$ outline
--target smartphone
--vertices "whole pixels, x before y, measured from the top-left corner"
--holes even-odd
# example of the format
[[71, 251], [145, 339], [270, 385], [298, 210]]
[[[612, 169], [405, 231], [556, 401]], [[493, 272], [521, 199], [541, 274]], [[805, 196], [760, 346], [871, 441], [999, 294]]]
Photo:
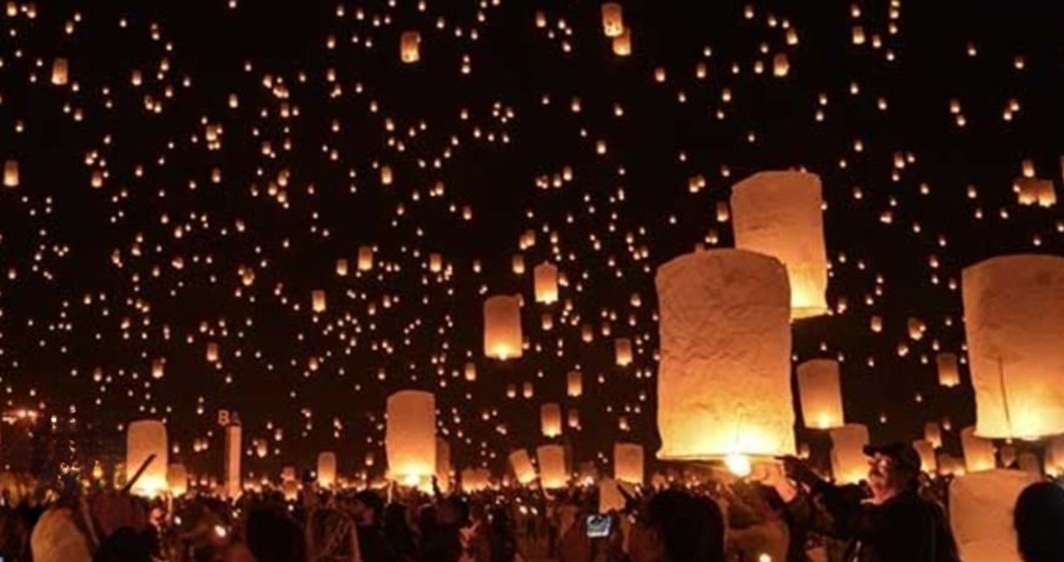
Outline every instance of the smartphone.
[[586, 526], [587, 530], [587, 537], [593, 539], [610, 538], [612, 527], [612, 519], [609, 515], [593, 514], [587, 516]]

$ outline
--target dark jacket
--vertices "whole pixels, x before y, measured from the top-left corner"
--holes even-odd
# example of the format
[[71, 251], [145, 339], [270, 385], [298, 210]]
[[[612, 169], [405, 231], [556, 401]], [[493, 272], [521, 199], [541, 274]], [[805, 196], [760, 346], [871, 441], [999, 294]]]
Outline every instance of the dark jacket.
[[853, 487], [835, 487], [825, 482], [814, 486], [809, 494], [802, 494], [786, 506], [793, 522], [800, 527], [848, 541], [844, 562], [958, 562], [957, 548], [943, 512], [937, 505], [920, 497], [916, 491], [904, 492], [879, 505], [863, 502]]

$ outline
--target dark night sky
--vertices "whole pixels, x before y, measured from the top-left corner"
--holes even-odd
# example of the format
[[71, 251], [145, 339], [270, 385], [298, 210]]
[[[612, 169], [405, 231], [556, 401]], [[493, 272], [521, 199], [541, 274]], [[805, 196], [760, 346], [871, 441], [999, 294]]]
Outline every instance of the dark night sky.
[[[1039, 177], [1060, 182], [1064, 51], [1052, 2], [906, 2], [892, 21], [888, 1], [860, 2], [856, 19], [848, 2], [753, 2], [754, 18], [744, 18], [742, 2], [624, 1], [626, 24], [633, 29], [634, 56], [616, 57], [603, 34], [598, 2], [433, 1], [420, 12], [416, 3], [251, 1], [140, 2], [47, 0], [0, 22], [0, 159], [19, 162], [20, 186], [0, 189], [0, 380], [8, 406], [68, 410], [120, 437], [118, 426], [138, 416], [165, 416], [180, 459], [200, 470], [221, 470], [217, 409], [238, 410], [248, 442], [285, 430], [276, 455], [245, 461], [250, 471], [273, 471], [283, 463], [310, 463], [319, 450], [336, 450], [344, 471], [359, 469], [366, 450], [380, 450], [384, 398], [401, 388], [433, 389], [460, 466], [486, 462], [498, 470], [509, 447], [538, 445], [538, 407], [548, 401], [579, 409], [583, 430], [565, 432], [579, 459], [590, 460], [618, 439], [654, 443], [654, 267], [713, 237], [722, 248], [732, 245], [731, 223], [717, 223], [717, 202], [727, 202], [731, 185], [756, 171], [803, 167], [823, 178], [827, 248], [833, 265], [828, 302], [848, 301], [846, 312], [795, 325], [796, 359], [842, 357], [847, 420], [868, 424], [874, 440], [920, 438], [924, 422], [952, 418], [949, 447], [975, 418], [970, 387], [938, 387], [934, 351], [962, 352], [960, 269], [990, 256], [1022, 252], [1064, 253], [1061, 208], [1020, 207], [1010, 186], [1030, 158]], [[504, 365], [483, 359], [481, 305], [486, 294], [524, 293], [524, 329], [532, 348], [522, 360]], [[509, 267], [523, 231], [537, 229], [537, 245], [523, 252], [528, 268], [550, 259], [570, 278], [561, 303], [547, 309], [533, 303], [531, 276], [515, 276]], [[612, 335], [640, 339], [633, 367], [614, 367], [612, 338], [582, 344], [579, 326], [613, 315]], [[399, 34], [409, 29], [422, 33], [421, 62], [399, 62]], [[378, 266], [371, 275], [353, 275], [359, 246], [376, 245]], [[565, 373], [578, 368], [585, 374], [585, 396], [565, 398]], [[575, 177], [559, 189], [539, 189], [535, 179], [559, 174], [568, 165]], [[535, 381], [533, 399], [507, 399], [506, 385]], [[69, 59], [69, 84], [50, 84], [54, 58]], [[909, 342], [906, 325], [911, 316], [928, 323], [924, 339]], [[311, 290], [327, 291], [328, 311], [310, 314]], [[786, 51], [791, 72], [772, 77], [772, 56]], [[220, 149], [208, 150], [206, 123], [222, 126]], [[442, 254], [450, 275], [428, 272], [430, 252]], [[192, 439], [213, 435], [211, 451], [193, 454]], [[797, 29], [799, 45], [787, 46], [782, 21]], [[863, 25], [868, 43], [852, 45], [851, 26]], [[460, 376], [469, 359], [479, 367], [476, 383]], [[151, 378], [152, 360], [166, 358], [165, 377]], [[222, 361], [206, 362], [207, 342], [218, 343]], [[688, 177], [705, 176], [706, 189], [690, 194]], [[394, 169], [394, 184], [381, 186], [379, 165]], [[540, 313], [554, 312], [554, 330], [540, 330]], [[335, 275], [340, 258], [351, 261], [352, 276]], [[881, 335], [868, 329], [873, 314], [885, 318]], [[895, 153], [913, 156], [904, 169], [894, 170]], [[1008, 122], [1002, 117], [1013, 98], [1021, 105]], [[107, 174], [100, 188], [90, 185], [94, 169]], [[536, 11], [547, 14], [548, 30], [535, 27]], [[241, 269], [254, 270], [253, 284], [243, 286]], [[949, 110], [959, 99], [964, 128]], [[653, 80], [656, 67], [667, 70], [664, 84]], [[646, 245], [649, 261], [633, 256]]]

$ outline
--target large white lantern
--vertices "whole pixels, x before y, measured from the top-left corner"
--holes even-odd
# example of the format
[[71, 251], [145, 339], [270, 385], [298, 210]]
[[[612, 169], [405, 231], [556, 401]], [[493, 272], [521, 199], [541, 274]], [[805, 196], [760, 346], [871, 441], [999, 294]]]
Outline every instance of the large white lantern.
[[337, 479], [337, 458], [335, 453], [331, 452], [323, 452], [319, 454], [317, 461], [317, 483], [320, 488], [329, 489], [336, 485]]
[[129, 424], [127, 429], [126, 476], [128, 482], [151, 455], [155, 456], [130, 490], [132, 494], [149, 497], [155, 497], [167, 491], [169, 462], [168, 457], [168, 440], [166, 426], [159, 420], [139, 420]]
[[422, 486], [436, 473], [436, 411], [434, 394], [428, 392], [408, 390], [398, 392], [390, 396], [387, 401], [387, 417], [385, 440], [389, 479], [411, 487]]
[[661, 360], [658, 381], [658, 425], [662, 443], [658, 458], [682, 460], [725, 458], [741, 455], [770, 457], [795, 454], [794, 418], [790, 379], [791, 330], [789, 321], [790, 295], [786, 269], [776, 258], [740, 250], [716, 250], [685, 255], [659, 268], [656, 281], [660, 308]]
[[559, 489], [567, 487], [569, 481], [564, 448], [559, 445], [545, 445], [537, 448], [537, 457], [539, 465], [541, 482], [542, 486], [547, 489]]
[[833, 360], [819, 359], [803, 363], [797, 367], [798, 385], [805, 427], [812, 429], [829, 429], [845, 425], [838, 362]]
[[629, 443], [616, 443], [614, 447], [614, 478], [618, 481], [633, 484], [638, 486], [642, 486], [644, 482], [644, 450], [642, 445]]
[[553, 403], [549, 403], [541, 406], [541, 428], [543, 436], [547, 438], [554, 438], [562, 435], [562, 415], [560, 405]]
[[734, 186], [731, 200], [736, 248], [757, 252], [776, 257], [786, 265], [790, 281], [792, 316], [797, 319], [819, 316], [829, 312], [825, 296], [828, 265], [823, 229], [821, 182], [817, 175], [797, 172], [762, 172], [748, 178]]
[[1064, 433], [1064, 317], [1064, 258], [1038, 255], [1017, 255], [995, 258], [963, 270], [963, 298], [970, 370], [976, 397], [977, 420], [976, 434], [985, 438], [1036, 438]]
[[869, 433], [867, 427], [861, 424], [848, 424], [842, 427], [830, 430], [830, 436], [832, 441], [831, 462], [835, 482], [841, 484], [855, 484], [867, 478], [868, 470], [868, 459], [864, 452], [864, 448], [869, 442]]
[[982, 472], [991, 470], [996, 467], [996, 458], [994, 445], [992, 441], [975, 436], [975, 427], [968, 427], [961, 431], [961, 439], [966, 469], [968, 473]]
[[538, 476], [529, 456], [527, 450], [521, 449], [511, 453], [509, 457], [509, 462], [516, 478], [517, 482], [523, 485], [528, 485], [535, 481]]
[[557, 302], [559, 296], [558, 283], [558, 269], [550, 263], [542, 263], [534, 269], [534, 285], [536, 302], [543, 304], [552, 304]]
[[1038, 478], [1026, 472], [1006, 470], [993, 470], [958, 477], [951, 483], [949, 493], [950, 521], [961, 559], [965, 562], [1018, 562], [1023, 559], [1017, 551], [1017, 539], [1013, 524], [1013, 511], [1017, 500], [1022, 491], [1031, 484], [1038, 482]]
[[495, 296], [486, 300], [484, 306], [484, 352], [486, 357], [504, 360], [522, 357], [523, 340], [521, 321], [521, 302], [519, 297], [501, 296]]

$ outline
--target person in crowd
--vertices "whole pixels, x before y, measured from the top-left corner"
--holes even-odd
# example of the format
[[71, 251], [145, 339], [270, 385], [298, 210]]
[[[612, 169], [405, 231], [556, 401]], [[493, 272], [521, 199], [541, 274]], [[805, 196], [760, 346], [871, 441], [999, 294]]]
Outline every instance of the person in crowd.
[[1018, 549], [1025, 562], [1064, 562], [1064, 489], [1055, 483], [1045, 482], [1032, 485], [1023, 491], [1017, 501], [1014, 513], [1014, 524], [1018, 539]]
[[246, 528], [246, 543], [256, 562], [280, 562], [303, 561], [307, 559], [306, 547], [304, 533], [300, 526], [278, 510], [271, 507], [263, 507], [252, 511], [247, 517]]
[[695, 495], [683, 490], [664, 490], [651, 497], [644, 507], [637, 515], [629, 542], [629, 561], [634, 562], [725, 562], [725, 527], [723, 513], [715, 502], [707, 497]]
[[417, 544], [413, 531], [407, 521], [407, 507], [398, 503], [391, 503], [385, 508], [384, 523], [384, 533], [387, 543], [395, 554], [396, 559], [400, 562], [413, 562], [417, 556]]
[[423, 512], [420, 526], [422, 534], [419, 562], [459, 562], [463, 552], [460, 533], [467, 517], [467, 511], [463, 502], [455, 498], [441, 498]]
[[491, 512], [489, 526], [487, 530], [490, 558], [490, 562], [513, 562], [518, 555], [518, 546], [514, 533], [513, 524], [506, 509], [498, 508]]
[[385, 538], [382, 522], [384, 503], [381, 497], [375, 491], [365, 490], [355, 494], [348, 504], [348, 508], [355, 522], [362, 562], [392, 562], [395, 558], [395, 554]]
[[882, 447], [865, 447], [865, 453], [870, 457], [867, 489], [852, 486], [838, 487], [825, 481], [798, 459], [791, 457], [784, 459], [786, 472], [800, 487], [796, 487], [784, 478], [776, 479], [773, 483], [797, 526], [847, 540], [844, 562], [959, 562], [956, 545], [942, 510], [935, 504], [923, 498], [919, 493], [920, 457], [913, 447], [903, 443], [895, 443]]

